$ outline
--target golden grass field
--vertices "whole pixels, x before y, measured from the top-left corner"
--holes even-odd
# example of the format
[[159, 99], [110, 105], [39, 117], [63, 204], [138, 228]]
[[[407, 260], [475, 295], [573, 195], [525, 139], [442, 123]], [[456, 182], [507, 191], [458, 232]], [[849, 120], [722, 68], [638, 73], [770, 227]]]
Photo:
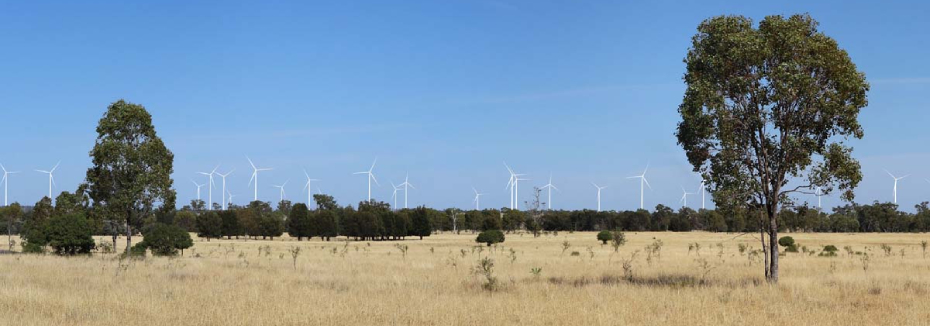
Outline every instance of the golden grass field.
[[[618, 253], [596, 241], [594, 233], [563, 233], [539, 237], [511, 234], [497, 250], [475, 250], [474, 234], [439, 234], [420, 240], [396, 242], [300, 242], [286, 238], [273, 241], [239, 240], [195, 240], [194, 250], [186, 250], [184, 257], [121, 261], [114, 254], [72, 258], [26, 255], [0, 255], [0, 325], [529, 325], [930, 325], [930, 258], [923, 258], [920, 242], [930, 238], [928, 234], [791, 234], [801, 244], [812, 248], [832, 244], [841, 249], [838, 257], [826, 258], [797, 253], [782, 258], [780, 285], [772, 286], [762, 282], [762, 264], [738, 253], [739, 242], [760, 248], [755, 236], [696, 232], [691, 233], [627, 233], [629, 241]], [[492, 292], [481, 287], [483, 279], [472, 272], [480, 257], [492, 257], [501, 288]], [[664, 241], [660, 256], [648, 263], [642, 249], [656, 239]], [[633, 264], [634, 282], [623, 279], [622, 261], [637, 250], [641, 250]], [[847, 257], [844, 245], [870, 254], [867, 271], [860, 256]], [[289, 249], [301, 247], [295, 268]], [[689, 243], [701, 243], [700, 254], [688, 251]], [[892, 245], [894, 256], [886, 256], [880, 244]], [[406, 258], [395, 244], [409, 245]], [[537, 278], [529, 272], [535, 267], [543, 269]], [[572, 245], [563, 255], [562, 242]], [[700, 276], [709, 269], [702, 285]]]

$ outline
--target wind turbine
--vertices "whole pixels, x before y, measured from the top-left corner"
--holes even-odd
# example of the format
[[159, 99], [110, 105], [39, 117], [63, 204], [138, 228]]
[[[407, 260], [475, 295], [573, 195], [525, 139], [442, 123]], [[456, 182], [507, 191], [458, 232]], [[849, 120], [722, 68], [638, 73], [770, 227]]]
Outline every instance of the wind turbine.
[[475, 197], [473, 201], [476, 205], [476, 210], [480, 210], [480, 196], [484, 194], [480, 193], [473, 187], [473, 191], [475, 192]]
[[909, 176], [910, 175], [906, 175], [901, 177], [896, 177], [892, 174], [889, 171], [885, 170], [886, 173], [894, 179], [893, 198], [895, 205], [897, 202], [897, 189], [898, 181], [899, 181]]
[[377, 161], [376, 157], [373, 162], [373, 163], [368, 171], [357, 172], [352, 174], [358, 175], [359, 174], [366, 174], [368, 177], [368, 202], [371, 202], [371, 181], [374, 180], [376, 185], [380, 186], [373, 173], [373, 169]]
[[286, 181], [281, 185], [272, 185], [274, 186], [272, 187], [279, 188], [280, 200], [281, 201], [283, 201], [285, 198], [286, 197], [285, 190], [286, 185], [289, 181], [290, 180]]
[[230, 204], [232, 204], [232, 199], [236, 196], [232, 194], [228, 191], [225, 193], [228, 195], [228, 199], [227, 203]]
[[312, 194], [311, 181], [320, 181], [317, 179], [311, 179], [305, 169], [304, 171], [303, 171], [307, 179], [304, 189], [306, 189], [308, 197], [307, 204], [309, 206], [312, 200]]
[[821, 198], [823, 194], [822, 192], [822, 188], [818, 186], [816, 187], [815, 188], [815, 195], [817, 196], [818, 202], [818, 208], [822, 208], [821, 203]]
[[597, 188], [597, 212], [600, 212], [601, 210], [601, 190], [602, 190], [608, 187], [609, 186], [604, 186], [602, 187], [592, 182], [591, 184], [596, 188]]
[[52, 193], [52, 189], [54, 182], [53, 174], [55, 170], [56, 170], [60, 163], [60, 160], [52, 169], [48, 171], [42, 170], [35, 170], [36, 172], [45, 173], [49, 175], [49, 199], [53, 200]]
[[393, 184], [395, 183], [391, 182], [391, 185], [393, 189], [392, 200], [393, 200], [393, 204], [392, 209], [396, 211], [397, 209], [397, 203], [396, 205], [397, 197], [397, 193], [400, 189], [403, 189]]
[[208, 188], [208, 198], [209, 202], [207, 204], [207, 208], [208, 210], [212, 210], [212, 204], [213, 206], [212, 197], [212, 189], [215, 188], [214, 178], [213, 177], [216, 173], [218, 167], [217, 165], [210, 173], [202, 172], [197, 172], [200, 174], [205, 175], [209, 177]]
[[[228, 176], [236, 170], [234, 169], [224, 174], [217, 173], [222, 179], [222, 193], [226, 193], [226, 177]], [[228, 209], [228, 207], [225, 196], [223, 196], [223, 199], [222, 206], [224, 210]]]
[[404, 194], [405, 195], [404, 202], [405, 209], [409, 208], [408, 207], [407, 195], [408, 193], [408, 187], [411, 188], [416, 189], [413, 185], [409, 183], [408, 178], [409, 180], [409, 172], [405, 177], [405, 181], [399, 186], [403, 186]]
[[649, 167], [649, 166], [648, 162], [646, 168], [641, 175], [628, 177], [627, 179], [633, 179], [637, 178], [641, 179], [641, 198], [640, 209], [644, 209], [644, 190], [647, 186], [651, 189], [652, 189], [647, 180], [646, 177], [645, 177]]
[[700, 185], [701, 196], [702, 202], [701, 209], [704, 210], [705, 208], [705, 202], [706, 204], [705, 197], [706, 191], [704, 187], [706, 181], [702, 178]]
[[197, 187], [197, 200], [200, 201], [201, 199], [201, 188], [207, 184], [199, 184], [197, 183], [193, 180], [190, 181]]
[[541, 188], [543, 189], [547, 189], [548, 193], [547, 192], [548, 197], [547, 202], [547, 210], [551, 210], [551, 202], [552, 204], [551, 198], [551, 194], [553, 189], [560, 191], [559, 189], [552, 184], [552, 177], [550, 173], [549, 183], [545, 185]]
[[268, 171], [273, 169], [271, 168], [257, 168], [247, 155], [247, 159], [253, 169], [253, 172], [249, 182], [249, 184], [252, 184], [254, 180], [254, 194], [253, 201], [257, 201], [258, 177], [258, 172], [263, 171]]
[[683, 195], [681, 199], [679, 201], [683, 203], [683, 207], [687, 207], [687, 197], [688, 195], [692, 195], [695, 193], [690, 193], [686, 191], [684, 187], [682, 186], [681, 188], [683, 192]]
[[518, 177], [526, 175], [524, 174], [518, 174], [505, 163], [504, 163], [511, 175], [511, 177], [507, 187], [511, 188], [511, 209], [516, 209], [519, 198], [518, 191], [518, 181], [528, 181], [531, 179], [522, 179]]
[[510, 209], [514, 209], [514, 195], [513, 188], [512, 186], [515, 181], [516, 177], [512, 169], [504, 162], [504, 164], [508, 171], [510, 175], [510, 177], [507, 186], [505, 186], [505, 189], [509, 189], [510, 191]]
[[4, 166], [0, 163], [0, 168], [3, 172], [3, 176], [1, 181], [0, 179], [0, 182], [4, 182], [4, 206], [8, 206], [8, 185], [9, 175], [19, 173], [18, 171], [7, 171]]

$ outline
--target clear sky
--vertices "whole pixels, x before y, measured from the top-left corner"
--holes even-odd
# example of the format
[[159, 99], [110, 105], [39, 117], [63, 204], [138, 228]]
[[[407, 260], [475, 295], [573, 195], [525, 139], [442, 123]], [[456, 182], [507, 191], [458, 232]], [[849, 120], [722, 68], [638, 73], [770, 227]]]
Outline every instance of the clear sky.
[[[899, 204], [908, 211], [919, 201], [930, 200], [928, 159], [930, 91], [930, 6], [926, 2], [798, 1], [792, 3], [732, 1], [449, 1], [191, 2], [185, 1], [114, 2], [68, 1], [0, 3], [0, 164], [21, 172], [10, 179], [10, 200], [31, 205], [48, 192], [47, 176], [32, 170], [48, 169], [61, 159], [55, 191], [72, 190], [84, 179], [97, 122], [108, 104], [120, 98], [144, 105], [152, 114], [159, 134], [175, 154], [175, 184], [181, 204], [197, 196], [191, 180], [206, 181], [197, 171], [236, 169], [226, 183], [240, 205], [251, 199], [247, 154], [260, 166], [276, 168], [260, 176], [259, 200], [277, 202], [279, 192], [271, 186], [287, 181], [288, 199], [305, 202], [303, 169], [322, 181], [314, 184], [343, 204], [356, 204], [366, 198], [366, 177], [350, 173], [366, 170], [376, 156], [380, 159], [374, 171], [382, 186], [373, 188], [374, 197], [390, 202], [390, 182], [399, 183], [410, 172], [410, 205], [472, 207], [472, 186], [483, 192], [482, 207], [508, 205], [506, 162], [532, 180], [521, 184], [520, 200], [527, 200], [532, 185], [543, 185], [550, 175], [561, 191], [553, 194], [554, 208], [595, 208], [596, 191], [590, 182], [610, 186], [602, 192], [604, 209], [637, 209], [640, 186], [632, 179], [651, 161], [646, 206], [662, 203], [678, 208], [682, 185], [695, 193], [699, 185], [673, 135], [683, 91], [684, 58], [697, 24], [710, 16], [741, 13], [758, 21], [770, 14], [810, 13], [849, 54], [872, 85], [870, 104], [860, 115], [866, 138], [853, 143], [865, 177], [856, 193], [858, 202], [890, 201], [892, 182], [882, 169], [909, 176], [899, 184]], [[841, 203], [836, 198], [824, 197], [824, 207]], [[688, 199], [691, 207], [699, 207], [699, 196]]]

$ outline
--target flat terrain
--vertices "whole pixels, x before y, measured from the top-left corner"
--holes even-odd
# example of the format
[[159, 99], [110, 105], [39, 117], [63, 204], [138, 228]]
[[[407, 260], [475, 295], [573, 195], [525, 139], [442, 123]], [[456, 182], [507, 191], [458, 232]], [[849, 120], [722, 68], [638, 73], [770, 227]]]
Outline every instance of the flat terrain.
[[[150, 257], [142, 261], [118, 260], [114, 254], [72, 258], [28, 255], [0, 255], [0, 325], [530, 325], [930, 325], [930, 258], [924, 258], [919, 242], [930, 239], [928, 234], [790, 234], [803, 246], [819, 250], [829, 243], [841, 249], [836, 258], [791, 252], [782, 258], [781, 283], [773, 287], [762, 282], [762, 263], [739, 249], [739, 244], [761, 248], [755, 235], [702, 233], [626, 233], [630, 241], [615, 254], [613, 247], [596, 242], [594, 233], [561, 233], [534, 238], [530, 235], [508, 234], [506, 242], [494, 249], [475, 246], [473, 234], [439, 234], [425, 239], [394, 242], [301, 242], [286, 238], [272, 241], [240, 240], [195, 240], [195, 247], [176, 259]], [[493, 275], [500, 284], [494, 291], [485, 290], [486, 277], [473, 273], [480, 259], [489, 256], [494, 262]], [[643, 249], [658, 239], [664, 243], [658, 255], [649, 256]], [[637, 250], [636, 258], [628, 264], [633, 274], [632, 282], [625, 278], [623, 264]], [[844, 245], [869, 255], [847, 255]], [[301, 248], [295, 264], [290, 249]], [[891, 246], [891, 256], [881, 248], [882, 243]], [[692, 243], [700, 243], [700, 250], [688, 250]], [[408, 245], [406, 256], [396, 245]], [[530, 270], [541, 269], [537, 277]]]

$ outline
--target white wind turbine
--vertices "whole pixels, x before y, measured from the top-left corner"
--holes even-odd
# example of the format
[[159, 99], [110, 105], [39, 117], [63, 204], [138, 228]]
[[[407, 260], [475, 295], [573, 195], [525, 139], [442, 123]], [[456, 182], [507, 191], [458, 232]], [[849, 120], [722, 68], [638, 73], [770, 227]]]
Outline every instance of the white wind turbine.
[[637, 178], [641, 179], [641, 198], [640, 209], [644, 209], [644, 189], [648, 186], [651, 190], [651, 184], [650, 186], [646, 178], [646, 172], [648, 171], [649, 165], [648, 163], [646, 168], [641, 175], [628, 177], [627, 179], [633, 179]]
[[511, 177], [506, 188], [509, 187], [511, 192], [511, 204], [510, 208], [515, 210], [518, 205], [517, 202], [519, 201], [518, 188], [518, 181], [528, 181], [531, 179], [522, 179], [518, 177], [526, 175], [524, 174], [518, 174], [505, 163], [504, 164], [508, 170], [511, 175]]
[[591, 184], [597, 189], [597, 212], [600, 212], [601, 210], [601, 191], [609, 186], [604, 186], [602, 187], [592, 182]]
[[695, 193], [690, 193], [686, 191], [684, 187], [682, 186], [681, 188], [683, 192], [683, 195], [681, 199], [679, 201], [683, 203], [683, 207], [687, 207], [687, 197], [688, 195], [692, 195]]
[[232, 201], [235, 196], [228, 191], [226, 193], [228, 197], [227, 204], [232, 204]]
[[478, 192], [473, 186], [473, 190], [475, 193], [475, 197], [473, 201], [474, 202], [476, 206], [476, 210], [480, 210], [480, 196], [484, 195], [483, 194]]
[[273, 187], [278, 188], [279, 188], [280, 201], [284, 201], [285, 197], [286, 199], [285, 189], [286, 185], [289, 181], [290, 180], [286, 181], [281, 185], [273, 185]]
[[201, 188], [207, 184], [199, 184], [193, 180], [190, 181], [197, 187], [197, 200], [200, 201], [201, 199]]
[[4, 166], [0, 163], [0, 170], [1, 168], [3, 172], [3, 176], [1, 181], [0, 182], [4, 182], [4, 206], [8, 206], [8, 187], [9, 175], [19, 173], [18, 171], [7, 171]]
[[391, 185], [393, 189], [392, 197], [393, 203], [392, 209], [396, 211], [397, 209], [397, 192], [402, 189], [394, 184], [395, 183], [391, 182]]
[[[217, 173], [217, 175], [221, 177], [222, 179], [222, 190], [221, 194], [227, 193], [226, 192], [226, 177], [228, 176], [236, 170], [234, 169], [224, 174]], [[223, 198], [222, 206], [223, 210], [227, 210], [229, 208], [228, 207], [225, 196], [222, 196]]]
[[42, 170], [35, 170], [36, 172], [45, 173], [49, 175], [49, 199], [53, 200], [52, 193], [52, 189], [54, 182], [53, 174], [55, 170], [56, 170], [60, 163], [60, 160], [52, 169], [48, 171]]
[[549, 182], [540, 189], [547, 189], [547, 193], [548, 197], [547, 202], [547, 210], [551, 210], [552, 207], [551, 202], [552, 204], [551, 197], [552, 191], [553, 189], [559, 191], [561, 191], [559, 189], [552, 184], [552, 177], [550, 173], [550, 175]]
[[822, 188], [818, 186], [816, 187], [815, 188], [815, 195], [817, 196], [818, 202], [818, 208], [822, 208], [821, 203], [821, 198], [823, 194], [822, 189]]
[[307, 202], [308, 208], [311, 203], [312, 201], [312, 193], [311, 182], [314, 181], [320, 181], [317, 179], [313, 179], [309, 177], [309, 176], [305, 169], [304, 171], [303, 171], [307, 179], [304, 189], [308, 190], [307, 191], [308, 198]]
[[897, 189], [898, 181], [899, 181], [909, 176], [910, 175], [901, 176], [903, 177], [896, 177], [892, 174], [889, 171], [885, 170], [886, 173], [894, 179], [893, 198], [895, 205], [897, 202]]
[[705, 206], [706, 200], [705, 202], [705, 197], [706, 191], [704, 187], [705, 185], [705, 181], [702, 176], [702, 178], [699, 188], [700, 186], [701, 197], [702, 201], [701, 210], [706, 209]]
[[257, 201], [258, 177], [258, 172], [272, 170], [272, 168], [257, 168], [251, 160], [247, 156], [247, 159], [253, 169], [253, 172], [250, 179], [249, 183], [250, 185], [254, 182], [254, 194], [253, 201]]
[[205, 175], [209, 177], [208, 186], [208, 199], [207, 208], [208, 210], [212, 210], [212, 204], [213, 206], [212, 197], [212, 189], [215, 188], [214, 178], [213, 178], [216, 173], [218, 166], [208, 173], [204, 172], [197, 172], [200, 174]]
[[377, 161], [376, 157], [373, 162], [373, 163], [368, 171], [357, 172], [352, 174], [358, 175], [359, 174], [366, 174], [368, 177], [368, 202], [371, 202], [371, 182], [373, 179], [376, 185], [380, 186], [373, 173], [373, 168], [374, 168]]
[[408, 187], [411, 188], [416, 189], [413, 185], [409, 183], [409, 172], [405, 177], [405, 179], [403, 183], [398, 186], [403, 186], [404, 196], [405, 196], [404, 201], [404, 208], [407, 209], [408, 207], [408, 199], [407, 201], [408, 195], [408, 191], [409, 193]]

